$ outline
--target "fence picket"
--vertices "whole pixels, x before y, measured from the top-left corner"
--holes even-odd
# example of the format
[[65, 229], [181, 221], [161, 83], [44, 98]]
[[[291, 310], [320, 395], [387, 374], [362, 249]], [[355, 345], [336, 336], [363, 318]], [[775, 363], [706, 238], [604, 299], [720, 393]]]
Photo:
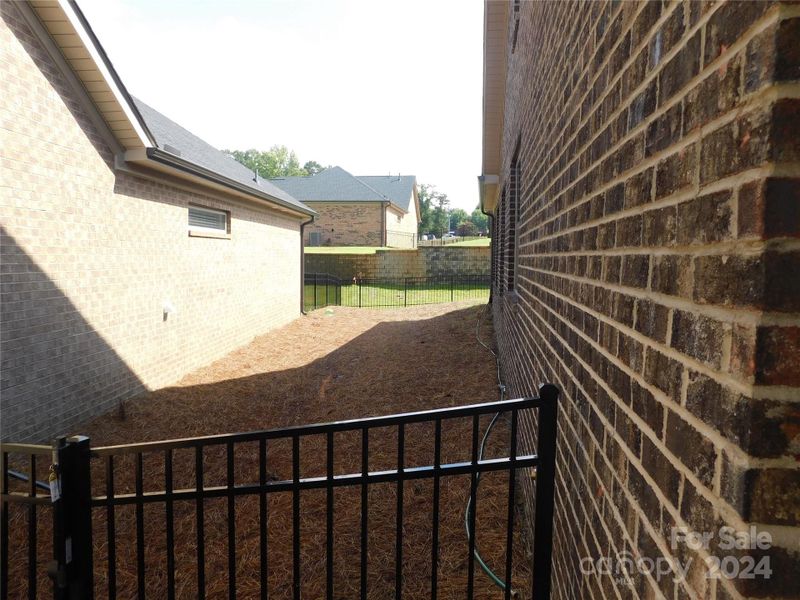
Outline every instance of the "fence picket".
[[[261, 598], [267, 598], [267, 495], [291, 493], [292, 597], [301, 597], [301, 535], [314, 535], [300, 526], [301, 493], [305, 490], [324, 490], [327, 494], [325, 558], [326, 597], [333, 597], [334, 572], [333, 501], [335, 488], [358, 486], [361, 492], [360, 515], [360, 597], [366, 597], [370, 591], [367, 576], [370, 559], [368, 543], [374, 517], [368, 519], [371, 486], [389, 483], [396, 485], [395, 598], [403, 596], [403, 568], [404, 484], [417, 479], [433, 479], [431, 570], [431, 598], [437, 598], [439, 574], [440, 479], [445, 476], [470, 475], [471, 514], [467, 514], [470, 540], [467, 589], [469, 595], [473, 590], [477, 474], [490, 471], [509, 472], [506, 578], [510, 582], [513, 535], [514, 469], [537, 467], [533, 568], [533, 600], [549, 598], [558, 391], [552, 386], [542, 386], [539, 398], [527, 398], [314, 425], [174, 440], [91, 448], [88, 439], [78, 436], [60, 440], [56, 452], [61, 495], [54, 504], [49, 497], [36, 495], [36, 461], [32, 458], [30, 478], [8, 470], [9, 453], [46, 455], [50, 448], [0, 443], [2, 462], [2, 563], [0, 589], [8, 596], [9, 560], [19, 560], [13, 552], [9, 556], [9, 503], [33, 503], [54, 512], [56, 599], [92, 597], [94, 558], [108, 570], [96, 593], [113, 599], [117, 591], [117, 551], [136, 558], [136, 577], [133, 582], [140, 598], [158, 577], [144, 570], [145, 552], [152, 552], [148, 536], [164, 535], [160, 528], [144, 527], [145, 504], [166, 510], [167, 555], [166, 597], [175, 597], [175, 556], [172, 506], [194, 502], [196, 539], [185, 544], [196, 552], [196, 590], [179, 589], [200, 599], [206, 595], [205, 548], [216, 535], [205, 532], [204, 502], [215, 498], [228, 501], [228, 593], [232, 597], [237, 594], [235, 509], [236, 497], [249, 496], [260, 499], [259, 518]], [[479, 417], [499, 412], [512, 412], [510, 456], [484, 459], [477, 456]], [[471, 459], [465, 462], [442, 463], [443, 424], [464, 417], [472, 418]], [[406, 431], [412, 424], [432, 424], [435, 428], [432, 464], [406, 466]], [[338, 432], [359, 432], [361, 437], [361, 463], [354, 473], [334, 475], [334, 435]], [[397, 463], [394, 469], [370, 471], [370, 434], [390, 427], [397, 427]], [[273, 480], [267, 473], [267, 441], [291, 440], [292, 466], [289, 480]], [[533, 409], [539, 411], [536, 454], [517, 455], [517, 411]], [[258, 482], [235, 483], [236, 444], [258, 442]], [[325, 474], [303, 477], [300, 466], [301, 442], [312, 436], [327, 436], [327, 448], [320, 458], [309, 453], [308, 460], [318, 458]], [[174, 489], [180, 479], [173, 480], [173, 452], [182, 449], [194, 451], [194, 487]], [[164, 453], [164, 492], [144, 490], [144, 454]], [[225, 479], [219, 484], [204, 481], [206, 470], [214, 477], [214, 465], [204, 461], [204, 449], [225, 451]], [[115, 469], [126, 463], [125, 456], [134, 459], [135, 491], [115, 489]], [[91, 497], [91, 463], [92, 458], [105, 462], [105, 495]], [[92, 547], [92, 508], [107, 517], [107, 544]], [[116, 507], [126, 505], [134, 507], [134, 536], [124, 534], [114, 519]], [[9, 490], [9, 473], [30, 483], [24, 493]], [[38, 555], [34, 564], [40, 568], [44, 561]], [[28, 570], [29, 580], [40, 574]], [[15, 532], [15, 540], [28, 529]]]
[[448, 275], [429, 277], [367, 278], [355, 278], [350, 283], [328, 274], [318, 273], [305, 274], [305, 309], [313, 310], [331, 305], [363, 308], [376, 307], [404, 307], [422, 304], [441, 303], [472, 299], [479, 300], [488, 299], [490, 287], [490, 275]]

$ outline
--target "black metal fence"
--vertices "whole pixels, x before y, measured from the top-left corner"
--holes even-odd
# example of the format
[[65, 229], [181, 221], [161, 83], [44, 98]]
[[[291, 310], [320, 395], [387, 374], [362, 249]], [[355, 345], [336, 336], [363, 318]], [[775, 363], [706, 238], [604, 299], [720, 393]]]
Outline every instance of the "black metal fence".
[[[136, 597], [146, 598], [146, 581], [159, 578], [159, 597], [206, 597], [209, 584], [220, 581], [222, 573], [206, 571], [206, 550], [224, 545], [227, 552], [227, 597], [236, 598], [237, 593], [265, 598], [269, 593], [270, 546], [268, 542], [268, 497], [284, 493], [291, 497], [290, 572], [291, 597], [300, 600], [302, 578], [311, 570], [324, 571], [325, 598], [333, 599], [338, 580], [334, 567], [334, 490], [345, 488], [360, 490], [360, 503], [346, 508], [360, 513], [360, 541], [358, 545], [360, 598], [366, 598], [368, 586], [370, 486], [390, 484], [396, 487], [395, 599], [402, 596], [404, 537], [403, 487], [416, 480], [432, 480], [430, 579], [430, 598], [436, 598], [439, 584], [439, 490], [442, 477], [469, 475], [468, 547], [463, 548], [468, 570], [465, 584], [466, 598], [472, 598], [475, 585], [477, 475], [488, 472], [508, 472], [505, 599], [512, 597], [513, 536], [517, 469], [536, 467], [536, 480], [531, 595], [536, 600], [549, 599], [551, 562], [558, 390], [545, 384], [537, 397], [338, 422], [235, 434], [92, 448], [88, 439], [79, 436], [60, 440], [56, 447], [0, 444], [2, 456], [2, 568], [0, 572], [0, 597], [35, 597], [47, 584], [56, 599], [118, 597], [119, 554], [134, 556]], [[510, 416], [510, 432], [507, 456], [480, 459], [479, 449], [480, 417], [502, 411]], [[407, 429], [416, 424], [433, 425], [433, 453], [426, 465], [405, 464]], [[471, 420], [471, 438], [463, 440], [471, 458], [458, 462], [442, 462], [443, 431], [459, 419]], [[258, 550], [249, 554], [259, 573], [259, 583], [244, 592], [237, 586], [237, 543], [242, 533], [258, 540]], [[334, 463], [335, 436], [348, 431], [360, 437], [360, 468], [355, 472], [337, 474]], [[301, 529], [301, 496], [316, 491], [326, 494], [325, 533]], [[370, 459], [370, 438], [379, 439], [388, 429], [396, 432], [396, 467], [373, 470]], [[291, 458], [291, 475], [287, 480], [269, 476], [267, 446], [287, 442]], [[536, 410], [537, 444], [536, 454], [519, 452], [518, 435], [520, 419], [529, 410]], [[257, 450], [257, 476], [247, 481], [236, 480], [237, 454], [254, 445]], [[176, 589], [176, 555], [193, 554], [192, 585]], [[259, 503], [256, 519], [245, 523], [247, 531], [237, 533], [238, 499], [251, 498]], [[145, 462], [157, 458], [164, 481], [161, 489], [144, 489]], [[203, 462], [209, 451], [218, 451], [225, 467], [220, 485], [209, 485], [209, 465]], [[302, 562], [301, 536], [312, 535], [325, 542], [310, 561]], [[207, 540], [205, 528], [211, 519], [225, 522], [228, 543]], [[51, 494], [43, 494], [36, 480], [52, 451]], [[183, 513], [194, 514], [194, 526], [177, 534], [175, 515], [180, 503]], [[127, 469], [135, 470], [133, 489], [120, 489], [114, 484]], [[304, 453], [301, 473], [301, 442], [314, 438], [325, 452]], [[8, 479], [11, 463], [29, 466], [27, 474], [15, 473], [21, 489]], [[47, 544], [40, 543], [41, 516], [52, 531]], [[27, 510], [27, 519], [9, 519], [9, 507]], [[176, 454], [185, 453], [194, 467], [186, 474]], [[125, 535], [117, 535], [117, 518], [132, 524]], [[208, 503], [220, 500], [226, 506], [210, 516]], [[318, 464], [318, 476], [306, 475], [309, 460]], [[52, 557], [48, 571], [53, 583], [47, 582], [44, 565]], [[93, 479], [103, 492], [92, 496]], [[166, 542], [157, 553], [155, 549], [163, 535]], [[150, 517], [146, 536], [145, 513]], [[151, 527], [155, 514], [158, 532]]]
[[402, 307], [467, 300], [488, 300], [491, 280], [489, 275], [462, 275], [430, 277], [376, 278], [355, 278], [351, 280], [342, 280], [327, 274], [305, 274], [305, 296], [304, 303], [307, 311], [332, 305], [355, 307]]
[[435, 239], [425, 240], [421, 239], [417, 242], [419, 246], [444, 246], [456, 243], [472, 241], [482, 239], [488, 239], [484, 236], [458, 236], [456, 237], [439, 237]]
[[307, 273], [304, 277], [304, 304], [305, 310], [313, 310], [331, 305], [341, 305], [341, 295], [342, 283], [340, 279], [328, 274], [320, 273]]

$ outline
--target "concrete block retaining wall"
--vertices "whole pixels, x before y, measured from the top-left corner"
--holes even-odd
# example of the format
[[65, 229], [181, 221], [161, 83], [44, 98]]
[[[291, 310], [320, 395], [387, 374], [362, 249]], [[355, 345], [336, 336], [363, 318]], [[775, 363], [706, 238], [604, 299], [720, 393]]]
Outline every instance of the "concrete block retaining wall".
[[374, 278], [425, 277], [470, 275], [490, 275], [491, 265], [491, 252], [489, 247], [473, 247], [446, 246], [442, 247], [422, 247], [412, 250], [379, 250], [372, 254], [305, 254], [305, 273], [326, 273], [344, 279], [352, 279], [353, 277]]

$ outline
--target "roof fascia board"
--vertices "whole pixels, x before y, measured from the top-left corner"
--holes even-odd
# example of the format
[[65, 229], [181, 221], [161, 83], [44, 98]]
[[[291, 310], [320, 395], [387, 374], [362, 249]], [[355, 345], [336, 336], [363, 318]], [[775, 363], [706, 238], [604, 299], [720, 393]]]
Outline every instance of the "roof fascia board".
[[496, 173], [499, 168], [505, 112], [505, 95], [508, 55], [509, 1], [505, 0], [484, 0], [483, 86], [483, 100], [482, 105], [483, 127], [482, 175]]
[[123, 148], [97, 109], [85, 88], [66, 61], [62, 53], [53, 39], [46, 30], [29, 3], [25, 2], [13, 3], [38, 40], [43, 44], [48, 54], [55, 63], [60, 73], [72, 90], [90, 120], [114, 154], [122, 152]]
[[115, 157], [116, 162], [115, 169], [120, 172], [139, 178], [145, 179], [161, 185], [165, 185], [191, 193], [205, 195], [218, 194], [217, 198], [221, 198], [224, 202], [252, 209], [255, 208], [272, 211], [285, 217], [290, 216], [299, 220], [308, 217], [297, 213], [291, 213], [270, 203], [255, 198], [251, 195], [243, 194], [219, 184], [213, 184], [198, 177], [192, 177], [185, 173], [180, 173], [165, 165], [157, 165], [152, 162], [146, 165], [132, 162], [125, 162], [121, 155]]
[[385, 204], [388, 202], [384, 200], [302, 200], [303, 203], [308, 204], [320, 203], [337, 204]]
[[130, 96], [78, 5], [74, 0], [58, 0], [58, 4], [72, 26], [103, 77], [105, 83], [119, 104], [143, 146], [149, 146], [153, 147], [157, 145], [154, 138], [147, 128], [141, 116], [135, 107]]
[[188, 177], [207, 186], [211, 183], [272, 205], [296, 214], [306, 216], [313, 216], [318, 214], [310, 208], [303, 209], [264, 192], [260, 192], [217, 173], [157, 148], [149, 148], [125, 152], [124, 160], [133, 164], [141, 164], [145, 166], [151, 163], [155, 163], [160, 167], [167, 167], [171, 173], [184, 178]]
[[387, 202], [387, 208], [388, 208], [401, 215], [402, 216], [409, 214], [409, 211], [404, 210], [398, 206], [393, 203], [389, 202]]

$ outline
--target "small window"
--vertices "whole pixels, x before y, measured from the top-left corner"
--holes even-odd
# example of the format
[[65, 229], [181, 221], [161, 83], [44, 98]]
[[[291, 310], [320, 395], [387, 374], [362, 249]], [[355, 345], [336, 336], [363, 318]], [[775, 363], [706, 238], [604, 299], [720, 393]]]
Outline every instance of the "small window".
[[191, 233], [195, 232], [202, 235], [205, 234], [227, 236], [229, 233], [229, 213], [225, 211], [195, 206], [188, 206], [188, 228]]

